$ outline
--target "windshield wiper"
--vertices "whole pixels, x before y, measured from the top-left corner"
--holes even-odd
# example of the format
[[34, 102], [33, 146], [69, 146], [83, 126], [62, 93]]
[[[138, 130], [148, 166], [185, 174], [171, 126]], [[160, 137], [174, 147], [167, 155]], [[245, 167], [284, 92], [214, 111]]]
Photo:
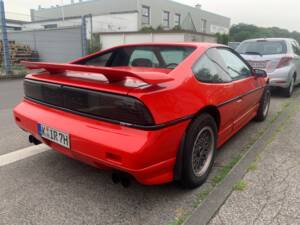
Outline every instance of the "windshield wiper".
[[258, 52], [249, 51], [241, 54], [254, 55], [258, 55], [262, 56], [262, 54]]

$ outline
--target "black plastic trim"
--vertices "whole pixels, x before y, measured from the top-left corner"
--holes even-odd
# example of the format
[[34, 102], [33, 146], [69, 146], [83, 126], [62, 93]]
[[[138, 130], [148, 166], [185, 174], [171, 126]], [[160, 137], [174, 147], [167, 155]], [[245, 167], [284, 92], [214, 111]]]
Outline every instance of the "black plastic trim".
[[157, 130], [172, 126], [191, 119], [195, 116], [194, 115], [190, 115], [182, 118], [167, 122], [162, 124], [145, 126], [143, 125], [139, 125], [122, 122], [105, 118], [88, 114], [75, 111], [60, 107], [45, 103], [28, 97], [23, 97], [26, 99], [33, 102], [52, 108], [53, 108], [67, 112], [74, 114], [75, 114], [93, 119], [99, 120], [128, 127], [133, 128], [144, 130], [151, 131]]
[[[69, 85], [61, 84], [52, 82], [35, 80], [36, 79], [31, 79], [25, 78], [24, 83], [26, 82], [40, 84], [45, 84], [51, 86], [70, 89], [79, 90], [85, 90], [88, 92], [96, 93], [100, 93], [113, 96], [119, 96], [125, 98], [132, 99], [140, 103], [150, 117], [151, 121], [152, 122], [146, 125], [149, 126], [155, 125], [154, 118], [151, 112], [147, 106], [139, 99], [133, 96], [125, 95], [126, 94], [112, 93], [113, 92], [95, 90], [90, 88], [80, 87]], [[43, 104], [53, 108], [55, 107], [65, 111], [70, 111], [74, 113], [77, 112], [78, 115], [80, 112], [74, 111], [76, 110], [66, 109], [66, 108], [50, 104], [27, 96], [24, 97], [26, 98], [39, 103], [39, 104]], [[119, 124], [123, 121], [119, 120], [115, 120], [103, 117], [90, 115], [92, 116], [89, 117], [93, 117], [104, 118], [101, 120], [114, 121], [118, 121]], [[82, 114], [86, 114], [84, 113], [82, 113]]]
[[219, 108], [228, 104], [230, 104], [230, 103], [242, 98], [251, 94], [255, 92], [265, 88], [265, 86], [261, 87], [260, 87], [250, 91], [244, 94], [228, 100], [222, 103], [217, 105], [218, 109]]

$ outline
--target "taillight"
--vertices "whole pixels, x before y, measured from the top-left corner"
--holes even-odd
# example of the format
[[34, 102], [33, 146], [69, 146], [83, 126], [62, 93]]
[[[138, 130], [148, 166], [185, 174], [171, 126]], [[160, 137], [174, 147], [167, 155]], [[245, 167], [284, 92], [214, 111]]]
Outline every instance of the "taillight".
[[154, 122], [151, 113], [141, 101], [132, 97], [96, 91], [74, 87], [52, 84], [48, 83], [25, 80], [24, 85], [26, 97], [39, 102], [62, 109], [92, 117], [119, 123], [126, 125], [153, 126]]
[[288, 56], [281, 58], [277, 66], [277, 68], [280, 68], [285, 67], [289, 65], [293, 59], [293, 57], [291, 56]]

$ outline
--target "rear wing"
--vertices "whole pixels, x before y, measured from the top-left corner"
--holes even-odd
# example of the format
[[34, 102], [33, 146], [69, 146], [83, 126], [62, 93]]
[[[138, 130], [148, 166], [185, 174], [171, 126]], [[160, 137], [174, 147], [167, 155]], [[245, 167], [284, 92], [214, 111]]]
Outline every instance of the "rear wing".
[[81, 65], [66, 63], [65, 64], [57, 63], [35, 62], [23, 61], [20, 63], [30, 70], [43, 69], [47, 71], [51, 74], [64, 73], [68, 71], [74, 71], [79, 72], [100, 74], [106, 77], [109, 82], [115, 82], [123, 80], [127, 77], [134, 78], [149, 84], [155, 85], [158, 84], [174, 80], [172, 77], [164, 73], [154, 72], [133, 72], [123, 69], [115, 69], [111, 67], [101, 67]]

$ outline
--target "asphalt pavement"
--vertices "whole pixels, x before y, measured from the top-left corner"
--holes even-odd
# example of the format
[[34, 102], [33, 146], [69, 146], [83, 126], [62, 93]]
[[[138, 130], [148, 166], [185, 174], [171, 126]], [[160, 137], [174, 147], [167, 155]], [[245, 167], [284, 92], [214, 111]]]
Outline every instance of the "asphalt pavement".
[[[261, 130], [268, 126], [289, 100], [280, 96], [274, 96], [272, 100], [269, 118], [266, 122], [260, 123], [252, 122], [243, 129], [218, 151], [216, 163], [208, 182], [196, 190], [183, 190], [177, 183], [151, 187], [143, 186], [135, 182], [127, 190], [119, 185], [114, 185], [111, 180], [111, 171], [102, 171], [68, 158], [45, 147], [45, 152], [2, 166], [0, 165], [0, 224], [6, 225], [23, 224], [37, 225], [41, 224], [62, 225], [91, 224], [104, 225], [117, 224], [144, 225], [160, 225], [171, 224], [183, 215], [192, 211], [195, 207], [196, 196], [206, 187], [211, 185], [214, 176], [238, 154], [246, 149], [257, 137]], [[0, 157], [16, 151], [28, 146], [26, 134], [21, 131], [14, 125], [11, 110], [16, 103], [22, 98], [22, 83], [20, 79], [13, 81], [0, 81]]]
[[29, 146], [28, 139], [28, 135], [21, 130], [15, 125], [13, 116], [12, 111], [13, 107], [18, 104], [23, 97], [23, 87], [22, 80], [9, 80], [5, 81], [0, 79], [0, 155], [4, 154]]

